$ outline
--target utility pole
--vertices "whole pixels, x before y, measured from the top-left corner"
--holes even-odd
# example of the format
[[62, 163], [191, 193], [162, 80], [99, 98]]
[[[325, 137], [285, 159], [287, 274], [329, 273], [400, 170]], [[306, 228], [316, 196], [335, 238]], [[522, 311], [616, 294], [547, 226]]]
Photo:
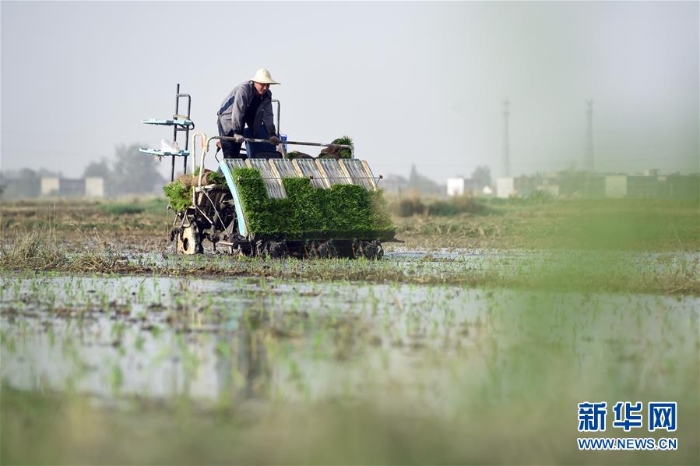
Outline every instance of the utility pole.
[[585, 174], [584, 197], [588, 198], [592, 197], [591, 192], [591, 177], [593, 176], [594, 168], [593, 139], [593, 99], [586, 99], [587, 126], [586, 133], [585, 158], [584, 162]]
[[591, 99], [586, 100], [587, 110], [587, 126], [586, 139], [585, 156], [584, 167], [589, 173], [593, 173], [594, 169], [593, 133], [593, 100]]
[[503, 168], [505, 177], [509, 177], [510, 175], [509, 141], [509, 101], [505, 100], [503, 103], [504, 134], [503, 145]]

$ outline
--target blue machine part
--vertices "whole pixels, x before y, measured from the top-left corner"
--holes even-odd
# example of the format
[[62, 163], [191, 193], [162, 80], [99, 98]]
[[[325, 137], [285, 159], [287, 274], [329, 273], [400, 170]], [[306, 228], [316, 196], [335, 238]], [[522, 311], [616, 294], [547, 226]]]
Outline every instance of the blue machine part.
[[239, 163], [241, 168], [246, 168], [245, 161], [241, 159], [222, 159], [219, 163], [220, 168], [225, 177], [228, 186], [233, 198], [238, 224], [238, 230], [241, 236], [247, 237], [248, 235], [247, 225], [243, 211], [241, 199], [234, 182], [233, 181], [231, 167], [227, 162], [229, 162], [233, 165], [238, 165]]

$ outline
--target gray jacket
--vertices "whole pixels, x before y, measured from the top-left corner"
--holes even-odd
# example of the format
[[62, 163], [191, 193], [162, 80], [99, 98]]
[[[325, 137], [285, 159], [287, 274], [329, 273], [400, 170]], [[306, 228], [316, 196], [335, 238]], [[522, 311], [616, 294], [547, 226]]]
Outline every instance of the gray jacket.
[[[236, 86], [223, 101], [217, 114], [221, 135], [227, 135], [232, 131], [238, 134], [242, 134], [243, 130], [245, 113], [256, 92], [253, 81], [247, 81]], [[256, 133], [259, 127], [263, 122], [269, 136], [276, 134], [272, 105], [272, 94], [268, 89], [256, 111], [253, 131]]]

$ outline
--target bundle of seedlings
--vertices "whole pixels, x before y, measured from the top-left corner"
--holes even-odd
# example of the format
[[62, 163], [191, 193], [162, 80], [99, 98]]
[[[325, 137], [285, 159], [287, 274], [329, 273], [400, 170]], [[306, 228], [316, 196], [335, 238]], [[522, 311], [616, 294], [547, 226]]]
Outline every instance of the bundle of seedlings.
[[355, 148], [352, 140], [349, 136], [345, 135], [340, 138], [338, 138], [332, 141], [331, 145], [330, 145], [322, 150], [317, 158], [331, 158], [335, 159], [348, 158], [348, 159], [352, 157], [352, 149], [338, 146], [345, 145]]
[[[197, 185], [199, 181], [199, 166], [192, 175], [186, 174], [181, 175], [174, 181], [164, 186], [163, 189], [169, 200], [170, 207], [177, 212], [184, 211], [191, 204], [192, 194], [192, 187]], [[215, 172], [211, 170], [205, 169], [202, 175], [202, 185], [204, 186], [213, 184], [218, 185], [225, 185], [226, 183], [223, 174]]]
[[303, 158], [308, 159], [313, 159], [314, 157], [306, 153], [301, 152], [296, 150], [287, 153], [287, 158], [290, 159], [299, 159]]
[[[348, 136], [343, 136], [332, 141], [330, 145], [321, 150], [317, 158], [334, 158], [332, 159], [349, 158], [353, 157], [351, 149], [338, 147], [340, 145], [346, 145], [354, 147], [352, 139]], [[314, 158], [313, 156], [299, 151], [294, 150], [287, 153], [287, 158], [291, 159], [300, 158]]]
[[249, 168], [235, 168], [233, 174], [239, 189], [251, 233], [265, 235], [283, 235], [289, 239], [297, 240], [314, 237], [327, 237], [350, 238], [355, 237], [378, 238], [393, 237], [394, 229], [381, 190], [368, 190], [361, 186], [337, 184], [328, 189], [312, 187], [310, 178], [285, 178], [282, 183], [288, 197], [281, 199], [268, 198], [267, 190], [261, 174], [258, 170]]

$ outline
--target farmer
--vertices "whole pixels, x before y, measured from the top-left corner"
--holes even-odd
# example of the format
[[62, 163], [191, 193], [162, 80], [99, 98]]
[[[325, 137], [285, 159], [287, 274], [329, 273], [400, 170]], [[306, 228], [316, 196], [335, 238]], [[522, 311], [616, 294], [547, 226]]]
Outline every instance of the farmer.
[[225, 158], [248, 158], [240, 153], [243, 138], [269, 139], [272, 144], [262, 143], [247, 143], [247, 151], [249, 156], [254, 157], [261, 152], [275, 152], [277, 144], [281, 142], [277, 136], [273, 118], [271, 85], [280, 84], [273, 80], [268, 69], [259, 69], [253, 78], [236, 86], [224, 100], [217, 114], [217, 120], [219, 135], [233, 137], [235, 140], [220, 140], [221, 146]]

